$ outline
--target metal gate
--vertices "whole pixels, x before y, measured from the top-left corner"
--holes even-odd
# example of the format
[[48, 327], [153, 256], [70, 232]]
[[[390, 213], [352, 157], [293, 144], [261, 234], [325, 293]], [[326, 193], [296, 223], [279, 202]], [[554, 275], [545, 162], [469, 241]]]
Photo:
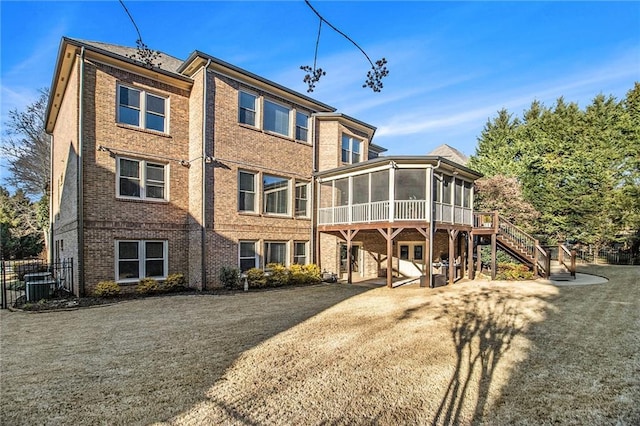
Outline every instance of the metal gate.
[[73, 293], [73, 258], [68, 258], [55, 263], [50, 263], [40, 260], [20, 260], [0, 261], [0, 308], [5, 309], [27, 302], [36, 302], [41, 299], [51, 298], [63, 292]]

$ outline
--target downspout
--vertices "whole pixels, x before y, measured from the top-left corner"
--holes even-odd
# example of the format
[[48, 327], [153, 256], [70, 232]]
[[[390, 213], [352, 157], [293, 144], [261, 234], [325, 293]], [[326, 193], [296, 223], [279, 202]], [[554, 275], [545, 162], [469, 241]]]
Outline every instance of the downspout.
[[433, 253], [435, 229], [435, 202], [434, 198], [438, 191], [433, 191], [433, 185], [435, 176], [434, 171], [438, 169], [441, 165], [441, 161], [439, 158], [436, 167], [430, 169], [431, 197], [430, 201], [431, 207], [431, 216], [429, 230], [429, 254], [430, 258], [428, 263], [429, 267], [429, 287], [434, 289], [433, 276]]
[[84, 213], [83, 204], [84, 200], [83, 187], [83, 128], [84, 110], [83, 105], [84, 83], [84, 69], [85, 47], [82, 46], [80, 56], [80, 73], [78, 110], [79, 108], [78, 135], [78, 186], [77, 190], [78, 208], [78, 259], [79, 295], [83, 296], [85, 292], [84, 273]]
[[206, 289], [207, 276], [206, 273], [206, 202], [207, 198], [206, 189], [206, 160], [207, 156], [206, 149], [206, 139], [207, 107], [207, 74], [211, 59], [209, 59], [204, 69], [203, 76], [203, 96], [202, 143], [202, 153], [201, 157], [202, 165], [202, 190], [201, 223], [201, 262], [202, 290]]
[[310, 263], [314, 263], [319, 265], [319, 259], [315, 259], [316, 253], [315, 247], [316, 237], [316, 230], [317, 226], [316, 221], [317, 217], [315, 209], [316, 194], [315, 193], [315, 179], [314, 175], [317, 171], [316, 144], [316, 120], [314, 115], [311, 115], [312, 121], [312, 174], [309, 193], [310, 195], [311, 227], [310, 226], [309, 259]]
[[49, 166], [50, 170], [49, 171], [49, 204], [48, 208], [49, 212], [49, 218], [48, 222], [49, 227], [48, 232], [48, 237], [49, 242], [48, 247], [49, 250], [48, 257], [49, 264], [53, 264], [55, 259], [54, 257], [53, 238], [54, 234], [53, 233], [53, 189], [53, 147], [54, 139], [53, 135], [49, 135], [50, 139]]

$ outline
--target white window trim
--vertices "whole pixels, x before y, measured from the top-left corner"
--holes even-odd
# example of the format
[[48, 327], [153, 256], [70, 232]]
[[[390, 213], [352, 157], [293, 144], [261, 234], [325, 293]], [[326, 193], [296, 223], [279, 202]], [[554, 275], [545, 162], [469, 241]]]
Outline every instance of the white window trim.
[[[293, 198], [293, 216], [300, 218], [310, 218], [310, 207], [311, 203], [310, 196], [310, 184], [308, 181], [296, 180], [294, 185]], [[297, 188], [300, 186], [306, 186], [306, 214], [302, 215], [297, 214], [295, 205], [297, 198]]]
[[[153, 132], [156, 132], [164, 134], [169, 134], [170, 131], [169, 126], [170, 121], [169, 116], [170, 111], [169, 104], [169, 97], [160, 95], [156, 93], [150, 92], [140, 88], [129, 85], [118, 83], [116, 93], [116, 120], [118, 124], [135, 128], [138, 128]], [[139, 122], [138, 126], [131, 124], [122, 122], [120, 119], [120, 88], [122, 87], [140, 92]], [[148, 94], [165, 100], [164, 129], [165, 130], [161, 131], [154, 129], [150, 129], [146, 127], [146, 95]]]
[[309, 264], [309, 241], [294, 241], [293, 244], [293, 253], [292, 260], [295, 264], [296, 252], [295, 253], [296, 244], [304, 244], [305, 248], [304, 262], [300, 265], [305, 265]]
[[261, 111], [265, 111], [264, 103], [269, 102], [276, 105], [288, 110], [288, 117], [289, 115], [287, 134], [283, 134], [276, 131], [270, 130], [265, 129], [264, 122], [265, 113], [261, 114], [261, 123], [260, 121], [261, 129], [266, 133], [276, 135], [281, 137], [285, 137], [295, 139], [295, 134], [292, 135], [292, 125], [295, 129], [295, 116], [291, 117], [296, 110], [289, 105], [288, 105], [268, 97], [261, 97], [261, 101], [262, 107]]
[[290, 266], [290, 245], [288, 241], [278, 240], [264, 240], [262, 243], [262, 248], [264, 252], [262, 254], [264, 261], [263, 267], [266, 268], [266, 265], [270, 263], [267, 258], [267, 254], [268, 256], [266, 245], [269, 244], [285, 244], [285, 262], [283, 266], [288, 267]]
[[[145, 278], [150, 278], [156, 280], [164, 280], [168, 275], [168, 240], [155, 240], [157, 239], [139, 240], [123, 239], [121, 240], [115, 240], [114, 247], [114, 253], [115, 263], [114, 267], [115, 271], [115, 281], [118, 283], [136, 283]], [[139, 278], [134, 278], [119, 280], [119, 249], [118, 245], [122, 242], [134, 242], [138, 243]], [[145, 277], [145, 263], [146, 259], [144, 256], [144, 245], [148, 242], [159, 242], [163, 243], [163, 268], [165, 275], [161, 277]]]
[[[309, 126], [311, 118], [309, 114], [307, 112], [294, 109], [294, 111], [293, 115], [295, 118], [295, 122], [293, 126], [293, 136], [295, 140], [301, 142], [309, 144], [310, 143], [309, 139], [311, 135], [310, 136], [310, 131]], [[307, 117], [307, 123], [306, 127], [298, 126], [298, 123], [297, 118], [298, 113], [303, 115]], [[297, 128], [300, 127], [301, 129], [305, 129], [307, 133], [307, 139], [298, 139], [297, 136]]]
[[241, 253], [241, 245], [244, 243], [249, 243], [254, 245], [254, 267], [259, 269], [260, 265], [260, 260], [259, 253], [257, 249], [257, 245], [258, 241], [254, 240], [240, 240], [238, 243], [238, 260], [237, 264], [239, 269], [241, 269], [241, 263], [242, 259], [249, 259], [249, 257], [242, 258]]
[[[293, 207], [292, 204], [292, 199], [291, 195], [292, 191], [292, 178], [287, 177], [273, 174], [266, 173], [262, 173], [260, 177], [260, 187], [261, 209], [262, 214], [266, 216], [282, 217], [289, 218], [293, 217], [292, 212]], [[264, 185], [264, 180], [265, 176], [274, 177], [283, 179], [287, 181], [287, 190], [289, 195], [287, 198], [287, 213], [274, 213], [266, 211], [266, 199]], [[295, 194], [292, 195], [295, 197]]]
[[[340, 159], [343, 164], [357, 164], [363, 162], [363, 154], [364, 140], [346, 133], [342, 133], [342, 136], [340, 140]], [[346, 162], [342, 160], [342, 153], [343, 149], [342, 146], [342, 142], [345, 137], [349, 139], [348, 156], [348, 161]], [[354, 141], [359, 142], [360, 146], [360, 151], [358, 152], [359, 156], [359, 161], [355, 163], [353, 161], [353, 156], [354, 152], [353, 149], [353, 145]]]
[[[256, 214], [258, 210], [258, 206], [260, 205], [260, 190], [262, 185], [258, 185], [258, 179], [259, 173], [249, 170], [239, 169], [237, 176], [237, 211], [240, 213], [250, 213]], [[240, 177], [241, 173], [244, 173], [253, 175], [254, 185], [254, 192], [253, 190], [254, 197], [253, 210], [240, 210], [240, 200], [241, 194], [240, 181]]]
[[[261, 128], [262, 122], [262, 116], [261, 112], [262, 110], [261, 105], [262, 103], [260, 95], [256, 93], [249, 90], [239, 89], [238, 92], [238, 100], [237, 98], [238, 112], [237, 120], [240, 125], [248, 126], [255, 128]], [[245, 123], [240, 120], [241, 112], [241, 99], [242, 93], [253, 96], [255, 97], [254, 106], [255, 110], [254, 111], [255, 114], [254, 119], [254, 124]]]
[[[165, 203], [170, 200], [169, 175], [169, 164], [121, 156], [116, 156], [116, 198], [127, 200], [138, 200], [143, 201]], [[140, 197], [121, 195], [120, 192], [120, 160], [123, 159], [138, 162], [140, 178], [140, 189], [141, 193]], [[146, 196], [146, 164], [161, 165], [164, 169], [164, 198], [155, 198]]]

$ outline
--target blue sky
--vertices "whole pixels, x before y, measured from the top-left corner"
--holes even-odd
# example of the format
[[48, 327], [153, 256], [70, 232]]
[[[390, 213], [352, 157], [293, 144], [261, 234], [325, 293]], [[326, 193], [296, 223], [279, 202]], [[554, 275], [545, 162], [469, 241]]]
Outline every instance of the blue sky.
[[[560, 95], [584, 108], [599, 93], [622, 99], [640, 77], [640, 2], [338, 2], [314, 1], [314, 6], [332, 23], [357, 41], [373, 60], [386, 56], [390, 73], [380, 94], [362, 88], [369, 66], [359, 51], [325, 26], [320, 43], [318, 65], [327, 71], [312, 96], [378, 128], [374, 142], [389, 149], [388, 155], [425, 154], [444, 142], [473, 155], [478, 137], [487, 120], [503, 107], [519, 116], [536, 99], [550, 107]], [[197, 49], [306, 94], [300, 65], [312, 65], [318, 19], [301, 0], [274, 2], [125, 1], [148, 46], [183, 59]], [[1, 1], [0, 5], [1, 23], [1, 117], [4, 124], [9, 109], [20, 109], [37, 98], [37, 88], [49, 87], [61, 36], [133, 46], [138, 35], [118, 1], [72, 2]]]

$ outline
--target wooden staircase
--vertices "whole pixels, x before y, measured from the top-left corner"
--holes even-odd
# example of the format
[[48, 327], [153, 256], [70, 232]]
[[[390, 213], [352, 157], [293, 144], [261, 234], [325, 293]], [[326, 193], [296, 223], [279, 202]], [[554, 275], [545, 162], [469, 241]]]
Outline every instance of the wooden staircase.
[[488, 235], [492, 237], [492, 256], [495, 260], [495, 247], [499, 247], [513, 257], [532, 268], [534, 274], [545, 278], [549, 278], [551, 273], [551, 259], [549, 251], [540, 246], [539, 241], [495, 212], [487, 213], [478, 212], [474, 214], [474, 224], [473, 235]]

